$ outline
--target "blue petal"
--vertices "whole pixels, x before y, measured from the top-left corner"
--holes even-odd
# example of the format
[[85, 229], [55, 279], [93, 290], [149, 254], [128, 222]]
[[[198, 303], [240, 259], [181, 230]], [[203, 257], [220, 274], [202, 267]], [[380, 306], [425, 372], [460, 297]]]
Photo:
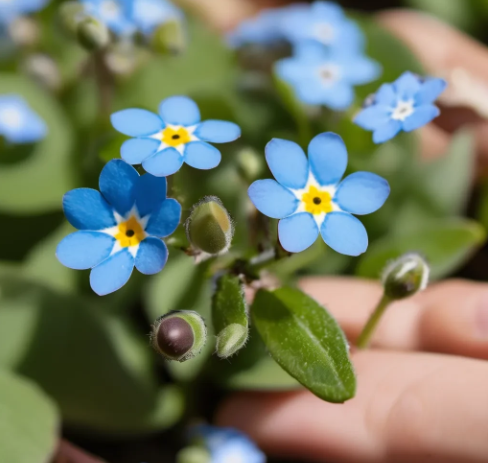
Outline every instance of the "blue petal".
[[436, 106], [432, 105], [426, 105], [415, 108], [415, 112], [403, 121], [403, 130], [409, 132], [417, 129], [425, 125], [430, 122], [440, 114], [439, 110]]
[[219, 165], [221, 158], [221, 154], [219, 150], [213, 146], [205, 142], [201, 142], [195, 141], [196, 142], [191, 142], [186, 145], [184, 153], [184, 161], [192, 167], [199, 169], [206, 170], [214, 168]]
[[389, 108], [385, 106], [379, 104], [375, 104], [364, 109], [358, 113], [354, 119], [354, 123], [363, 128], [367, 130], [373, 131], [383, 126], [389, 122], [391, 118]]
[[123, 160], [133, 165], [140, 164], [148, 157], [155, 153], [158, 149], [161, 144], [159, 140], [148, 138], [134, 138], [126, 141], [122, 144], [121, 149], [121, 156]]
[[421, 84], [419, 78], [411, 72], [406, 72], [396, 80], [393, 85], [399, 97], [406, 100], [414, 98], [415, 94], [418, 92], [421, 87]]
[[324, 186], [338, 183], [346, 170], [348, 159], [347, 151], [344, 142], [340, 136], [331, 132], [327, 132], [318, 135], [312, 139], [308, 148], [309, 160], [312, 173], [320, 185]]
[[288, 188], [295, 189], [303, 188], [308, 180], [309, 170], [308, 162], [305, 154], [299, 145], [291, 141], [274, 138], [265, 146], [265, 154], [268, 165], [273, 175], [280, 184]]
[[187, 97], [183, 96], [173, 96], [162, 101], [159, 106], [159, 113], [164, 122], [168, 124], [188, 126], [194, 125], [200, 122], [200, 112], [198, 107], [194, 101]]
[[298, 206], [298, 200], [294, 194], [274, 180], [269, 179], [259, 180], [252, 183], [248, 190], [248, 195], [255, 206], [260, 212], [269, 217], [279, 219], [286, 217], [295, 212]]
[[165, 177], [158, 177], [148, 174], [144, 174], [139, 178], [134, 191], [136, 204], [140, 217], [144, 217], [160, 206], [166, 198], [167, 190], [167, 182]]
[[158, 177], [165, 177], [173, 174], [179, 170], [183, 164], [184, 158], [175, 148], [170, 147], [159, 151], [143, 161], [142, 166], [149, 173]]
[[79, 188], [70, 191], [63, 196], [63, 207], [65, 215], [70, 224], [76, 228], [82, 230], [100, 230], [111, 227], [116, 225], [113, 210], [100, 193], [99, 191], [88, 188]]
[[323, 104], [331, 109], [338, 111], [342, 111], [348, 109], [354, 101], [355, 95], [353, 87], [349, 84], [343, 81], [337, 83], [329, 89], [325, 88], [323, 90], [321, 99], [318, 103]]
[[365, 41], [364, 35], [361, 29], [357, 24], [352, 21], [348, 20], [344, 20], [341, 25], [340, 30], [340, 35], [334, 43], [346, 50], [356, 51], [361, 51], [364, 49]]
[[429, 104], [433, 103], [438, 97], [445, 89], [448, 83], [443, 79], [437, 78], [430, 78], [423, 83], [420, 90], [415, 97], [415, 101], [418, 106]]
[[304, 70], [299, 61], [295, 58], [285, 58], [280, 60], [275, 63], [275, 71], [278, 76], [283, 80], [289, 83], [294, 84], [303, 80]]
[[362, 85], [374, 81], [381, 75], [382, 69], [378, 62], [364, 56], [354, 54], [349, 58], [347, 63], [342, 68], [342, 77], [349, 82], [355, 85]]
[[82, 270], [92, 268], [97, 265], [109, 256], [113, 248], [116, 239], [105, 233], [86, 231], [78, 231], [67, 236], [57, 245], [56, 255], [59, 261], [65, 266], [73, 269]]
[[149, 234], [160, 237], [165, 237], [170, 235], [175, 231], [179, 224], [181, 216], [181, 205], [174, 199], [169, 198], [164, 201], [161, 206], [150, 215], [145, 231]]
[[336, 22], [341, 21], [344, 17], [344, 11], [341, 6], [335, 3], [330, 2], [326, 1], [317, 1], [312, 3], [310, 7], [310, 17], [316, 19], [317, 19], [317, 23], [325, 21], [329, 22]]
[[104, 197], [107, 201], [119, 214], [123, 216], [133, 208], [135, 201], [134, 190], [139, 178], [138, 172], [129, 164], [122, 160], [116, 159], [107, 163], [102, 170], [99, 181], [99, 188]]
[[167, 261], [168, 255], [168, 250], [164, 242], [158, 238], [149, 237], [141, 242], [136, 256], [135, 263], [136, 268], [143, 274], [148, 275], [152, 275], [161, 271], [164, 267]]
[[402, 128], [402, 123], [397, 120], [390, 119], [387, 124], [375, 130], [373, 134], [373, 141], [378, 144], [383, 143], [395, 137]]
[[90, 276], [90, 284], [93, 290], [96, 293], [101, 296], [109, 294], [119, 289], [127, 283], [132, 273], [134, 265], [134, 258], [126, 247], [105, 260], [100, 264], [92, 269]]
[[225, 143], [234, 141], [241, 136], [241, 129], [237, 124], [230, 122], [218, 120], [207, 120], [200, 124], [194, 133], [195, 136], [204, 141], [216, 143]]
[[397, 101], [398, 97], [396, 93], [395, 88], [392, 84], [382, 84], [375, 95], [375, 102], [381, 105], [389, 106], [391, 107], [396, 106]]
[[126, 135], [134, 137], [142, 137], [152, 135], [162, 130], [164, 127], [162, 120], [155, 114], [149, 111], [142, 109], [127, 109], [115, 113], [111, 115], [111, 123], [116, 130]]
[[388, 197], [390, 192], [390, 187], [388, 182], [381, 177], [373, 173], [365, 172], [356, 172], [345, 178], [340, 184], [335, 195], [335, 200], [342, 209], [348, 212], [359, 215], [368, 214], [378, 210], [384, 203]]
[[301, 212], [280, 220], [278, 227], [279, 240], [284, 249], [289, 252], [300, 252], [311, 246], [316, 240], [319, 234], [319, 231], [316, 223], [312, 215], [306, 212]]
[[321, 234], [326, 244], [337, 252], [343, 254], [353, 256], [357, 256], [365, 252], [368, 246], [368, 238], [366, 230], [361, 222], [357, 218], [346, 212], [333, 212], [326, 215], [321, 227]]

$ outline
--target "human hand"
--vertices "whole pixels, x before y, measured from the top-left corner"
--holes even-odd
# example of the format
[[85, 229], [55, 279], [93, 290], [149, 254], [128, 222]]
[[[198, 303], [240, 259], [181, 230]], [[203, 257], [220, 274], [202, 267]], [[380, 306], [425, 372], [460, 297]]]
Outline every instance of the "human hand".
[[[373, 340], [373, 350], [351, 353], [358, 377], [358, 390], [355, 398], [341, 405], [324, 402], [306, 391], [280, 393], [246, 392], [233, 395], [223, 404], [217, 417], [217, 424], [236, 427], [247, 433], [270, 455], [299, 458], [314, 462], [376, 462], [446, 462], [467, 463], [488, 461], [488, 364], [483, 360], [488, 358], [488, 284], [452, 280], [436, 284], [412, 298], [393, 304], [381, 321]], [[350, 339], [356, 338], [381, 294], [381, 285], [369, 281], [339, 278], [312, 278], [302, 281], [301, 288], [327, 307], [337, 319]]]

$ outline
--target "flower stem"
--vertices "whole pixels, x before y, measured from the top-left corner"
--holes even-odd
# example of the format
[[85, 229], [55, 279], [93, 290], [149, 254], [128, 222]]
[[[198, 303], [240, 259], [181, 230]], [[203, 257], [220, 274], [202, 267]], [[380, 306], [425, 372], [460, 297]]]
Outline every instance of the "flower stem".
[[362, 349], [367, 348], [370, 342], [372, 336], [376, 328], [378, 323], [388, 307], [393, 300], [384, 294], [381, 299], [365, 325], [356, 343], [357, 348]]

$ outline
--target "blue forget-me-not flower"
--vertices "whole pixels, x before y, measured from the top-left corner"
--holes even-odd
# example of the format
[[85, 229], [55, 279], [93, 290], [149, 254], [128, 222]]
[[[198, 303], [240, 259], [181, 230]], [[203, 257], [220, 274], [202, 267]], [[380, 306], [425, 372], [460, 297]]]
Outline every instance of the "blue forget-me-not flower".
[[133, 20], [140, 32], [146, 35], [151, 34], [155, 28], [170, 21], [180, 21], [183, 19], [183, 15], [182, 11], [170, 2], [166, 0], [133, 0]]
[[78, 230], [64, 238], [58, 246], [56, 254], [61, 264], [74, 269], [91, 269], [90, 282], [92, 288], [98, 295], [105, 295], [113, 292], [125, 285], [132, 273], [134, 266], [142, 273], [148, 275], [155, 274], [162, 270], [166, 263], [169, 252], [162, 238], [168, 236], [174, 232], [180, 222], [181, 206], [175, 199], [167, 199], [166, 194], [167, 184], [165, 178], [160, 178], [147, 174], [140, 176], [134, 168], [122, 160], [111, 160], [102, 170], [99, 181], [100, 192], [89, 188], [79, 188], [66, 193], [63, 199], [63, 207], [67, 220]]
[[355, 95], [354, 86], [368, 83], [378, 78], [381, 72], [381, 68], [378, 63], [359, 52], [325, 47], [317, 42], [307, 41], [297, 46], [294, 56], [280, 60], [276, 64], [276, 72], [279, 77], [293, 87], [298, 99], [307, 104], [314, 105], [324, 105], [334, 110], [345, 110], [353, 103]]
[[366, 130], [373, 131], [373, 139], [375, 143], [382, 143], [393, 138], [402, 130], [409, 132], [424, 126], [438, 116], [440, 111], [433, 103], [444, 90], [447, 84], [445, 80], [438, 78], [428, 78], [424, 79], [410, 72], [406, 72], [392, 84], [383, 84], [375, 95], [368, 99], [368, 104], [357, 115], [354, 119], [355, 123]]
[[48, 0], [0, 0], [0, 24], [4, 25], [9, 23], [17, 18], [21, 16], [30, 14], [40, 10], [50, 1]]
[[298, 9], [285, 16], [281, 22], [282, 32], [285, 37], [292, 43], [298, 43], [304, 40], [311, 40], [316, 41], [328, 47], [336, 47], [342, 50], [362, 51], [364, 47], [365, 41], [362, 31], [355, 22], [346, 17], [342, 8], [335, 3], [324, 1], [316, 1], [307, 8]]
[[127, 109], [112, 114], [111, 119], [113, 127], [120, 132], [133, 138], [124, 142], [121, 148], [121, 157], [130, 164], [141, 164], [147, 172], [159, 177], [171, 175], [178, 171], [184, 162], [197, 169], [212, 169], [220, 163], [221, 157], [220, 151], [209, 143], [224, 143], [236, 140], [241, 134], [239, 126], [231, 122], [216, 120], [201, 121], [200, 111], [195, 102], [186, 96], [173, 96], [162, 101], [159, 106], [159, 115], [143, 109]]
[[266, 463], [266, 457], [263, 452], [259, 449], [249, 437], [233, 428], [224, 428], [206, 425], [199, 425], [192, 429], [191, 436], [201, 440], [209, 452], [211, 458], [209, 463]]
[[35, 113], [21, 96], [13, 94], [0, 95], [0, 136], [3, 136], [7, 142], [14, 144], [34, 143], [44, 138], [47, 133], [47, 127], [43, 120]]
[[250, 199], [261, 213], [272, 218], [281, 219], [278, 225], [279, 240], [284, 249], [290, 252], [301, 252], [313, 244], [320, 233], [326, 244], [341, 254], [357, 256], [365, 252], [368, 245], [368, 237], [365, 227], [354, 215], [365, 215], [376, 211], [383, 205], [390, 193], [390, 188], [387, 181], [375, 174], [367, 172], [356, 172], [341, 180], [346, 169], [348, 158], [346, 147], [341, 137], [333, 133], [329, 132], [320, 134], [313, 138], [308, 147], [308, 159], [303, 151], [296, 143], [274, 138], [266, 147], [266, 158], [268, 165], [276, 180], [269, 179], [255, 181], [248, 190]]

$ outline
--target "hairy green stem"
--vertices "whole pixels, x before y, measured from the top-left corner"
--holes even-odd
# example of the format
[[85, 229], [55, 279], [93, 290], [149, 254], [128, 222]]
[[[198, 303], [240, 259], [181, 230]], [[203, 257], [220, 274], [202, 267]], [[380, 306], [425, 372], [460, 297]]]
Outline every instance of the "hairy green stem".
[[391, 302], [394, 302], [384, 294], [383, 295], [377, 306], [374, 311], [371, 315], [363, 329], [357, 341], [356, 345], [358, 349], [363, 349], [367, 348], [370, 342], [372, 336], [376, 328], [378, 323], [388, 307]]

